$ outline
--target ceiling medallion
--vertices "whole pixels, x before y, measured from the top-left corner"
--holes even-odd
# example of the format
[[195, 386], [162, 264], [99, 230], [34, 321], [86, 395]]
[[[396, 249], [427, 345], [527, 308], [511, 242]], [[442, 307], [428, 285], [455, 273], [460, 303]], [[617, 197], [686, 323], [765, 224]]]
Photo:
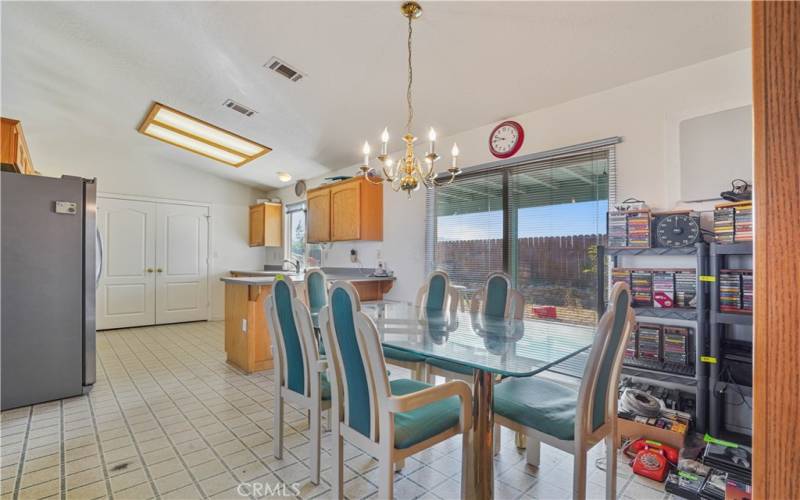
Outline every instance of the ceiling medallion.
[[420, 17], [422, 13], [422, 7], [416, 2], [410, 1], [402, 4], [401, 9], [402, 15], [408, 19], [408, 81], [406, 98], [407, 102], [407, 111], [406, 132], [403, 138], [405, 144], [405, 155], [395, 162], [388, 156], [388, 147], [389, 135], [386, 127], [381, 135], [381, 153], [375, 157], [380, 162], [383, 176], [379, 177], [374, 168], [370, 167], [370, 145], [365, 141], [362, 151], [364, 155], [364, 162], [360, 168], [361, 174], [370, 182], [377, 184], [387, 182], [395, 192], [402, 190], [408, 193], [409, 199], [412, 192], [418, 189], [421, 184], [429, 188], [451, 183], [461, 171], [456, 164], [459, 153], [458, 146], [454, 143], [451, 152], [452, 160], [451, 167], [447, 169], [449, 176], [445, 176], [445, 180], [438, 180], [434, 165], [440, 157], [436, 152], [436, 133], [432, 127], [428, 133], [429, 150], [425, 156], [423, 165], [416, 156], [414, 149], [414, 143], [417, 139], [411, 132], [413, 118], [412, 93], [413, 72], [412, 63], [412, 21]]

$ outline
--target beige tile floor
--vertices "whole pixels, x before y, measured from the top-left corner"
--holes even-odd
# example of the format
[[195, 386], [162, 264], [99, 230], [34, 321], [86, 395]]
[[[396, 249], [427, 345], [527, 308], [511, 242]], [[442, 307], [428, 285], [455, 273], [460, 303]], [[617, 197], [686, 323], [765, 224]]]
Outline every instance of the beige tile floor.
[[[284, 457], [277, 461], [272, 455], [272, 384], [271, 371], [248, 376], [226, 364], [223, 346], [223, 323], [206, 322], [99, 332], [97, 382], [90, 395], [6, 411], [0, 416], [1, 494], [3, 498], [132, 499], [163, 498], [256, 498], [267, 494], [317, 498], [330, 498], [330, 437], [324, 437], [323, 480], [319, 486], [310, 485], [306, 459], [308, 453], [307, 422], [304, 414], [288, 407]], [[526, 465], [523, 453], [514, 447], [512, 433], [503, 431], [503, 450], [495, 462], [495, 497], [500, 500], [522, 498], [562, 499], [571, 497], [571, 456], [543, 445], [539, 469]], [[408, 459], [405, 468], [396, 475], [396, 498], [454, 499], [459, 497], [461, 445], [457, 437]], [[377, 462], [352, 446], [346, 446], [345, 494], [349, 498], [377, 498]], [[618, 470], [619, 497], [640, 500], [667, 498], [660, 485], [631, 474], [629, 466], [621, 464]], [[604, 472], [596, 468], [594, 459], [603, 454], [598, 446], [589, 465], [589, 498], [603, 498]], [[266, 491], [262, 485], [279, 483], [298, 484], [299, 491]], [[392, 369], [393, 377], [406, 376], [402, 369]]]

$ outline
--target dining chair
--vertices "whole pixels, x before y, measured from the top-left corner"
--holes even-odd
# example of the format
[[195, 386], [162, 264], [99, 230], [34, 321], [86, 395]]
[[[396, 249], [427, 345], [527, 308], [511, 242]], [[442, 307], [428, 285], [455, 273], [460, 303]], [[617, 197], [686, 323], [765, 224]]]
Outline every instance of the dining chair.
[[448, 312], [452, 315], [456, 315], [459, 302], [459, 292], [452, 286], [447, 272], [440, 270], [436, 270], [429, 274], [424, 285], [419, 288], [416, 298], [416, 307], [422, 310], [432, 310], [438, 312]]
[[[305, 301], [312, 315], [317, 314], [327, 303], [328, 284], [327, 277], [323, 271], [319, 268], [308, 268], [304, 275], [304, 285], [303, 290]], [[319, 345], [319, 352], [323, 357], [325, 354], [324, 345], [320, 342]]]
[[510, 319], [524, 319], [524, 297], [519, 291], [513, 288], [511, 277], [503, 272], [494, 272], [489, 274], [482, 288], [473, 295], [470, 307], [471, 313], [479, 313], [490, 317]]
[[574, 455], [573, 476], [573, 499], [585, 499], [587, 453], [597, 443], [605, 441], [607, 459], [606, 468], [606, 498], [616, 498], [617, 423], [618, 386], [624, 348], [635, 321], [634, 313], [630, 306], [630, 291], [627, 284], [617, 282], [612, 289], [609, 305], [599, 322], [580, 385], [578, 390], [537, 376], [525, 378], [509, 378], [494, 387], [494, 401], [495, 423], [525, 434], [527, 438], [527, 463], [539, 466], [540, 442], [546, 443]]
[[[490, 273], [481, 289], [472, 296], [470, 308], [472, 314], [481, 314], [487, 316], [508, 319], [522, 319], [524, 311], [524, 298], [521, 293], [513, 288], [510, 276], [501, 272]], [[442, 376], [445, 380], [456, 379], [464, 380], [472, 383], [473, 375], [473, 368], [458, 363], [436, 359], [429, 359], [427, 372], [428, 376], [427, 381], [432, 382], [434, 376]]]
[[332, 498], [342, 498], [343, 478], [343, 439], [379, 459], [379, 498], [392, 499], [395, 464], [402, 463], [406, 458], [458, 434], [464, 435], [464, 449], [467, 449], [466, 435], [471, 425], [472, 405], [471, 389], [463, 381], [453, 381], [436, 387], [410, 378], [389, 381], [379, 335], [374, 322], [362, 312], [359, 297], [354, 287], [347, 282], [336, 281], [329, 292], [329, 304], [320, 316], [321, 328], [331, 370], [332, 402], [333, 465]]
[[322, 309], [327, 303], [327, 294], [328, 290], [327, 283], [327, 278], [324, 272], [319, 268], [308, 268], [304, 275], [304, 292], [306, 304], [312, 313], [315, 313]]
[[273, 455], [279, 460], [283, 455], [284, 403], [309, 410], [310, 443], [310, 466], [312, 483], [319, 484], [320, 472], [321, 428], [321, 411], [327, 409], [329, 426], [331, 419], [331, 393], [329, 381], [326, 376], [327, 362], [321, 357], [309, 309], [296, 295], [294, 284], [288, 279], [277, 278], [273, 283], [271, 295], [266, 299], [265, 306], [269, 331], [273, 333], [275, 347], [273, 352], [274, 366], [273, 376], [275, 385], [274, 400], [274, 422]]
[[[328, 299], [328, 282], [327, 277], [321, 269], [317, 268], [313, 268], [306, 271], [305, 276], [305, 298], [310, 310], [314, 313], [318, 313], [327, 303]], [[419, 380], [425, 380], [425, 358], [415, 354], [387, 347], [384, 350], [384, 355], [389, 364], [402, 367], [411, 371], [413, 377]], [[320, 346], [320, 354], [325, 355], [326, 351], [323, 342]]]

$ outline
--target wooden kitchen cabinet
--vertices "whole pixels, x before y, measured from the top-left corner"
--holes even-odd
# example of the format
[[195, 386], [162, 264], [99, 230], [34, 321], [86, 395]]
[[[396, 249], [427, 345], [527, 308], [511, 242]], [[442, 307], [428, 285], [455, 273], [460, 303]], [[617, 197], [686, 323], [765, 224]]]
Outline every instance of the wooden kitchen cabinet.
[[283, 209], [281, 203], [262, 203], [250, 207], [249, 218], [249, 245], [252, 247], [262, 246], [271, 247], [278, 247], [282, 246], [283, 229]]
[[383, 186], [370, 183], [361, 176], [308, 191], [308, 242], [349, 241], [364, 240], [379, 241], [383, 239]]
[[3, 170], [26, 174], [34, 174], [35, 172], [26, 141], [22, 129], [21, 121], [16, 120], [3, 117], [0, 120], [0, 160]]
[[329, 189], [318, 189], [313, 191], [309, 191], [307, 197], [307, 241], [311, 243], [326, 242], [331, 241], [331, 194]]

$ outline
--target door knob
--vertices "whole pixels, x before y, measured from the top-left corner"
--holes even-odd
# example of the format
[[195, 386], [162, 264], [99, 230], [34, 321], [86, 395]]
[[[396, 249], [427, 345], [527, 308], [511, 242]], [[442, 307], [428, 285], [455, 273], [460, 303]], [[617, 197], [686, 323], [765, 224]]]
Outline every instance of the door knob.
[[146, 272], [151, 273], [155, 272], [154, 271], [154, 269], [152, 268], [146, 268]]
[[163, 271], [161, 268], [157, 268], [156, 270], [159, 274], [160, 273]]

